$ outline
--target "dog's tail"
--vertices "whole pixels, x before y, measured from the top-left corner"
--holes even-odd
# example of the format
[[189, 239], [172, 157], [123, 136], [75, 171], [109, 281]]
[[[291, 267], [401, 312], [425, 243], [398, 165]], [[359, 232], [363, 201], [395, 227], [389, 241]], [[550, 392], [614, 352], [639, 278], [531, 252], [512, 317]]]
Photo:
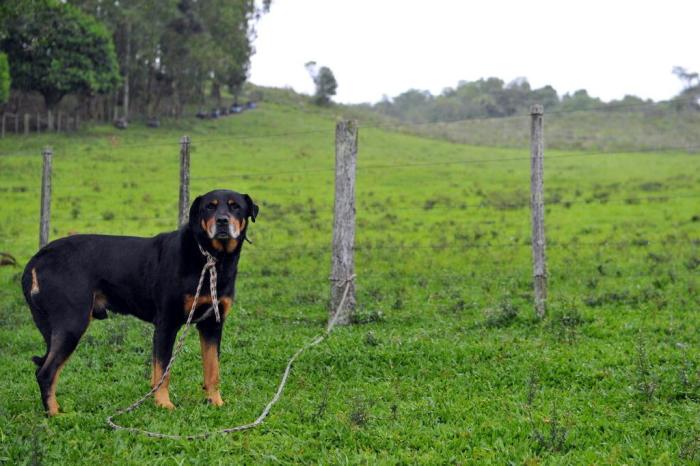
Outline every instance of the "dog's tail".
[[36, 280], [35, 261], [35, 257], [28, 262], [21, 279], [23, 293], [36, 325], [43, 337], [47, 347], [47, 353], [43, 356], [35, 356], [31, 359], [38, 367], [42, 367], [46, 360], [48, 353], [48, 349], [50, 341], [51, 331], [51, 326], [47, 316], [37, 301], [36, 297], [38, 285]]

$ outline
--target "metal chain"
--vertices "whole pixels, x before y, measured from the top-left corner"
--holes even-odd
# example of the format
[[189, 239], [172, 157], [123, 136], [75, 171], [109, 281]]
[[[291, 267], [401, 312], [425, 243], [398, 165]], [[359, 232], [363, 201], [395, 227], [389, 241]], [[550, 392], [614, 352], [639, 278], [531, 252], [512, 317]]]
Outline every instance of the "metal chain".
[[[208, 260], [202, 270], [190, 313], [185, 325], [185, 329], [178, 340], [175, 350], [165, 370], [158, 383], [145, 395], [128, 407], [120, 410], [106, 419], [107, 424], [115, 430], [122, 430], [145, 435], [150, 437], [177, 440], [190, 440], [205, 439], [213, 435], [233, 433], [251, 429], [260, 425], [268, 415], [272, 407], [281, 397], [294, 361], [306, 350], [321, 343], [332, 331], [337, 321], [346, 299], [351, 283], [355, 278], [354, 274], [335, 286], [345, 286], [341, 300], [333, 316], [324, 332], [297, 350], [289, 360], [287, 364], [279, 385], [273, 397], [264, 408], [260, 415], [253, 422], [233, 427], [191, 435], [179, 435], [154, 432], [143, 429], [118, 425], [112, 420], [116, 417], [133, 411], [161, 387], [170, 371], [172, 365], [182, 348], [187, 334], [191, 326], [192, 320], [205, 275], [208, 269], [210, 274], [210, 285], [212, 292], [212, 302], [216, 303], [216, 271], [215, 267], [216, 259], [205, 251], [200, 246], [200, 250]], [[218, 303], [214, 307], [218, 321], [219, 317]]]

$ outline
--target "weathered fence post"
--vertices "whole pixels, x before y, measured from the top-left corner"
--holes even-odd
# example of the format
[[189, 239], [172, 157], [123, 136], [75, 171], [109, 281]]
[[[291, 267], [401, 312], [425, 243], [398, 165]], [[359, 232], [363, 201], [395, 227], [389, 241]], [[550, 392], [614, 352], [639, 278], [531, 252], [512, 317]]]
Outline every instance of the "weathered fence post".
[[[349, 324], [356, 304], [355, 295], [355, 286], [352, 280], [354, 273], [355, 205], [355, 186], [358, 136], [358, 127], [356, 121], [351, 120], [338, 122], [336, 126], [335, 192], [332, 254], [331, 286], [329, 320], [336, 318], [336, 324], [343, 325]], [[349, 288], [342, 308], [339, 308], [346, 286], [349, 282]], [[333, 316], [337, 309], [339, 316]]]
[[180, 141], [180, 180], [179, 203], [179, 212], [178, 225], [182, 225], [188, 221], [189, 207], [189, 192], [190, 170], [190, 138], [187, 136], [183, 136]]
[[43, 160], [43, 172], [42, 177], [41, 200], [40, 227], [39, 245], [40, 249], [48, 243], [50, 223], [51, 201], [51, 185], [52, 163], [52, 150], [50, 147], [46, 147], [42, 152]]
[[543, 177], [543, 152], [544, 148], [543, 135], [543, 105], [536, 104], [531, 106], [530, 112], [531, 116], [531, 200], [533, 268], [535, 308], [538, 319], [544, 318], [546, 311], [547, 285], [546, 248], [544, 222], [544, 200]]
[[19, 134], [19, 113], [15, 113], [14, 115], [15, 119], [15, 127], [14, 131], [15, 135]]
[[25, 136], [29, 134], [30, 115], [26, 113], [24, 115], [24, 132]]

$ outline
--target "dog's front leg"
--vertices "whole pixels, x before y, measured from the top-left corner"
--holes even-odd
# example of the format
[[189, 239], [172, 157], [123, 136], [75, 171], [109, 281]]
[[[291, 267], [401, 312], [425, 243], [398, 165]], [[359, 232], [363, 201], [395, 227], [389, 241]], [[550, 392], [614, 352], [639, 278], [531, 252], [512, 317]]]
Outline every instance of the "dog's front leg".
[[[152, 361], [153, 367], [152, 371], [151, 386], [155, 387], [160, 381], [172, 355], [173, 348], [178, 329], [173, 326], [166, 323], [156, 323], [153, 340], [153, 356]], [[162, 384], [154, 393], [154, 400], [156, 405], [168, 409], [176, 408], [170, 400], [168, 390], [170, 378], [169, 372]]]
[[220, 344], [223, 325], [223, 321], [218, 323], [213, 319], [210, 318], [197, 324], [199, 333], [202, 356], [204, 379], [203, 387], [208, 401], [215, 406], [220, 406], [224, 404], [219, 391], [220, 376], [219, 373], [219, 364]]

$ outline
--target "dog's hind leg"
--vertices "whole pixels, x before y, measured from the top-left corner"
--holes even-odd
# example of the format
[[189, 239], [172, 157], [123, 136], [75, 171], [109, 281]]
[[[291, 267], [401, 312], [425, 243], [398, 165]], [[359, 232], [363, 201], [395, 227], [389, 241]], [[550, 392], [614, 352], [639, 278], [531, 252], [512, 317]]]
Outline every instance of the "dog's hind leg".
[[82, 325], [74, 325], [69, 328], [54, 333], [51, 338], [47, 355], [44, 359], [42, 366], [37, 369], [36, 376], [40, 389], [42, 402], [49, 417], [58, 414], [60, 408], [56, 398], [56, 387], [60, 373], [66, 362], [77, 346], [79, 341], [87, 326], [87, 321]]
[[[86, 292], [83, 296], [79, 294], [67, 295], [55, 285], [52, 290], [47, 284], [45, 293], [37, 303], [42, 309], [49, 306], [52, 311], [42, 313], [46, 320], [45, 324], [51, 333], [48, 339], [47, 354], [42, 358], [35, 358], [35, 362], [42, 363], [35, 373], [40, 390], [42, 402], [46, 411], [49, 416], [57, 415], [59, 408], [56, 398], [56, 388], [59, 375], [66, 362], [76, 348], [80, 339], [88, 327], [90, 319], [91, 296]], [[43, 335], [44, 330], [40, 327]]]

